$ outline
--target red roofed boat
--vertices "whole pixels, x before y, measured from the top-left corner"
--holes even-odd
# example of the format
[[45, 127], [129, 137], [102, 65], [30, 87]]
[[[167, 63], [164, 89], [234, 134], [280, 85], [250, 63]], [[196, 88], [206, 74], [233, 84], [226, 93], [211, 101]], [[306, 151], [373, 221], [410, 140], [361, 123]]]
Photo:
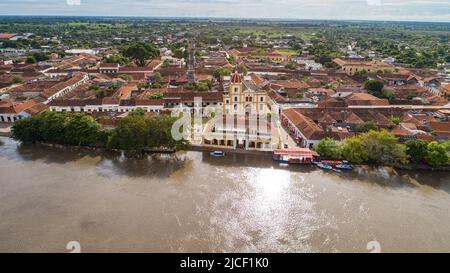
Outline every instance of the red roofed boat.
[[295, 147], [291, 148], [283, 149], [278, 149], [274, 151], [273, 156], [273, 160], [280, 163], [289, 164], [312, 164], [317, 157], [319, 157], [318, 153], [307, 148], [302, 148]]

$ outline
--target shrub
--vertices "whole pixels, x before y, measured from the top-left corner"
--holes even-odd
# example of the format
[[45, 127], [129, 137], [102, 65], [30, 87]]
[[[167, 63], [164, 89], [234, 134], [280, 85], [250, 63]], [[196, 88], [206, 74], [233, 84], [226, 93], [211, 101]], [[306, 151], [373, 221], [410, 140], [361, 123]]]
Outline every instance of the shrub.
[[446, 165], [449, 163], [449, 156], [447, 148], [445, 144], [439, 143], [435, 141], [434, 142], [430, 142], [427, 146], [427, 154], [425, 158], [430, 165], [434, 167], [438, 167]]
[[339, 159], [341, 156], [339, 144], [339, 142], [333, 139], [329, 138], [326, 138], [322, 140], [315, 146], [315, 150], [321, 155], [321, 157], [333, 159]]
[[424, 161], [426, 156], [427, 156], [427, 144], [425, 141], [421, 140], [410, 140], [405, 143], [406, 147], [406, 150], [407, 154], [412, 162], [416, 163], [420, 163]]

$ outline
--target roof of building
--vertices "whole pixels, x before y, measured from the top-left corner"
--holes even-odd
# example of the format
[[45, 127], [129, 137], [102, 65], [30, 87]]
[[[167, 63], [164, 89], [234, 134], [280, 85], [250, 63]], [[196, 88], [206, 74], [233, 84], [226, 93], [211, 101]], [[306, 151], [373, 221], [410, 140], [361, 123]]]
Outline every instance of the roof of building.
[[438, 135], [443, 136], [450, 137], [450, 122], [446, 122], [432, 121], [430, 124], [432, 131]]
[[0, 33], [0, 39], [10, 39], [16, 36], [17, 36], [17, 34], [7, 33]]
[[312, 120], [299, 112], [295, 109], [287, 109], [283, 111], [283, 112], [288, 119], [298, 128], [307, 139], [312, 140], [319, 140], [323, 138], [324, 138], [325, 134], [324, 130]]
[[389, 101], [385, 99], [380, 99], [370, 94], [366, 93], [353, 93], [345, 98], [348, 104], [351, 105], [370, 105], [374, 106], [389, 105]]
[[231, 83], [235, 84], [242, 83], [242, 79], [240, 75], [238, 74], [240, 73], [235, 72], [231, 77]]

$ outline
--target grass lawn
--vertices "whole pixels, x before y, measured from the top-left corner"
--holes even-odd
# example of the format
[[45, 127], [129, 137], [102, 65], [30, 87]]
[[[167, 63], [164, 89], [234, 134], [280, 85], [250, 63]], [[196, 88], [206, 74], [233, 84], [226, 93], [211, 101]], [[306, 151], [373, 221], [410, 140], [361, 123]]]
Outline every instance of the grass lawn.
[[298, 51], [293, 49], [275, 49], [281, 53], [287, 54], [290, 55], [297, 55], [298, 53]]

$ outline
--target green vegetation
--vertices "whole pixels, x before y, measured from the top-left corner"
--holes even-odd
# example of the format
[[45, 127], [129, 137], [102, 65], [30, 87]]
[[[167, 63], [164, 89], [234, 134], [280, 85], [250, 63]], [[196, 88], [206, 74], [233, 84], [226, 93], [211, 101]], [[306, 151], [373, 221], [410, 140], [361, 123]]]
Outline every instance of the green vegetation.
[[155, 83], [161, 83], [163, 79], [159, 71], [156, 71], [153, 75], [153, 79]]
[[428, 143], [421, 140], [414, 140], [408, 141], [404, 144], [398, 143], [398, 139], [392, 134], [384, 130], [378, 131], [372, 130], [354, 137], [348, 138], [341, 142], [328, 138], [324, 139], [313, 148], [324, 158], [331, 159], [344, 159], [357, 164], [370, 164], [389, 165], [404, 164], [409, 162], [416, 163], [426, 163], [434, 167], [444, 166], [450, 163], [450, 141], [442, 142], [432, 142]]
[[381, 93], [384, 87], [384, 83], [382, 81], [376, 80], [369, 80], [365, 82], [364, 87], [367, 90], [372, 93]]
[[440, 143], [439, 143], [435, 141], [434, 142], [430, 142], [427, 146], [427, 154], [425, 157], [425, 159], [428, 163], [429, 164], [434, 167], [439, 167], [448, 164], [450, 159], [449, 152], [447, 148], [448, 145]]
[[410, 140], [405, 143], [406, 147], [406, 151], [409, 157], [411, 162], [416, 163], [423, 163], [425, 160], [425, 156], [426, 158], [428, 150], [427, 147], [428, 143], [422, 140]]
[[23, 82], [24, 81], [23, 77], [19, 76], [14, 76], [12, 79], [12, 83], [14, 84], [18, 84]]
[[339, 145], [339, 142], [330, 138], [324, 138], [315, 148], [315, 150], [322, 156], [320, 157], [329, 158], [339, 158], [341, 157], [341, 153]]
[[363, 163], [385, 165], [391, 165], [400, 164], [408, 162], [405, 145], [398, 144], [398, 139], [392, 134], [384, 130], [380, 131], [371, 130], [371, 131], [347, 139], [341, 142], [339, 142], [329, 139], [322, 140], [315, 148], [322, 156], [320, 151], [325, 152], [324, 157], [338, 159], [344, 159], [359, 164]]
[[163, 148], [179, 150], [186, 149], [189, 145], [186, 140], [177, 141], [173, 139], [171, 133], [172, 127], [177, 118], [171, 117], [166, 115], [162, 115], [149, 118], [145, 117], [144, 110], [135, 110], [120, 121], [117, 127], [112, 133], [108, 140], [107, 147], [111, 149], [121, 149], [129, 151], [141, 151], [146, 148]]
[[299, 92], [295, 94], [295, 98], [299, 99], [303, 99], [304, 98], [304, 94], [301, 92]]
[[209, 82], [195, 82], [186, 87], [187, 90], [194, 91], [205, 92], [211, 89], [211, 83]]
[[154, 57], [159, 56], [159, 52], [153, 45], [144, 43], [137, 43], [126, 47], [121, 51], [122, 55], [134, 61], [135, 61], [138, 66], [142, 67], [146, 66], [146, 63], [149, 58], [153, 58]]
[[295, 62], [289, 61], [291, 62], [287, 62], [289, 63], [285, 65], [285, 68], [290, 70], [294, 70], [297, 69], [297, 64]]
[[96, 97], [98, 98], [102, 98], [110, 96], [117, 90], [117, 86], [116, 84], [112, 84], [106, 88], [102, 88], [99, 86], [95, 84], [92, 84], [89, 89], [91, 90], [95, 90], [96, 92]]
[[12, 129], [14, 139], [27, 143], [45, 142], [59, 144], [86, 146], [105, 146], [108, 135], [108, 132], [102, 129], [100, 125], [91, 117], [83, 114], [65, 113], [58, 113], [46, 111], [41, 114], [29, 117], [15, 122]]
[[100, 90], [100, 86], [96, 84], [92, 84], [91, 86], [90, 84], [89, 90], [93, 90], [96, 91]]
[[372, 121], [368, 121], [357, 125], [355, 129], [356, 129], [357, 132], [368, 132], [372, 130], [378, 130], [378, 126], [377, 126], [376, 122]]
[[149, 98], [154, 100], [158, 99], [162, 99], [163, 98], [163, 94], [159, 92], [154, 94], [153, 94], [149, 96]]
[[213, 74], [216, 79], [218, 80], [223, 76], [228, 76], [232, 73], [231, 72], [228, 68], [217, 68], [214, 72]]
[[49, 58], [47, 54], [42, 52], [36, 52], [32, 54], [27, 56], [26, 63], [32, 64], [43, 61], [48, 60]]
[[130, 63], [131, 62], [129, 58], [126, 57], [119, 53], [118, 53], [110, 56], [105, 59], [105, 63], [118, 63], [122, 65], [126, 65]]
[[384, 84], [382, 81], [374, 80], [369, 80], [367, 81], [366, 81], [364, 86], [367, 91], [368, 89], [368, 93], [372, 95], [381, 99], [389, 99], [393, 97], [394, 93], [390, 92], [383, 92]]
[[399, 117], [392, 115], [390, 115], [389, 118], [394, 124], [399, 125], [401, 123], [401, 119]]
[[185, 140], [177, 141], [173, 139], [171, 133], [172, 127], [177, 118], [172, 117], [165, 115], [161, 115], [148, 118], [143, 110], [135, 110], [126, 117], [120, 120], [117, 128], [111, 131], [104, 130], [91, 116], [79, 113], [59, 113], [47, 111], [15, 122], [13, 126], [13, 138], [24, 143], [32, 143], [43, 142], [56, 144], [85, 146], [106, 147], [110, 149], [120, 149], [139, 152], [146, 148], [163, 148], [179, 150], [188, 148], [189, 143]]

